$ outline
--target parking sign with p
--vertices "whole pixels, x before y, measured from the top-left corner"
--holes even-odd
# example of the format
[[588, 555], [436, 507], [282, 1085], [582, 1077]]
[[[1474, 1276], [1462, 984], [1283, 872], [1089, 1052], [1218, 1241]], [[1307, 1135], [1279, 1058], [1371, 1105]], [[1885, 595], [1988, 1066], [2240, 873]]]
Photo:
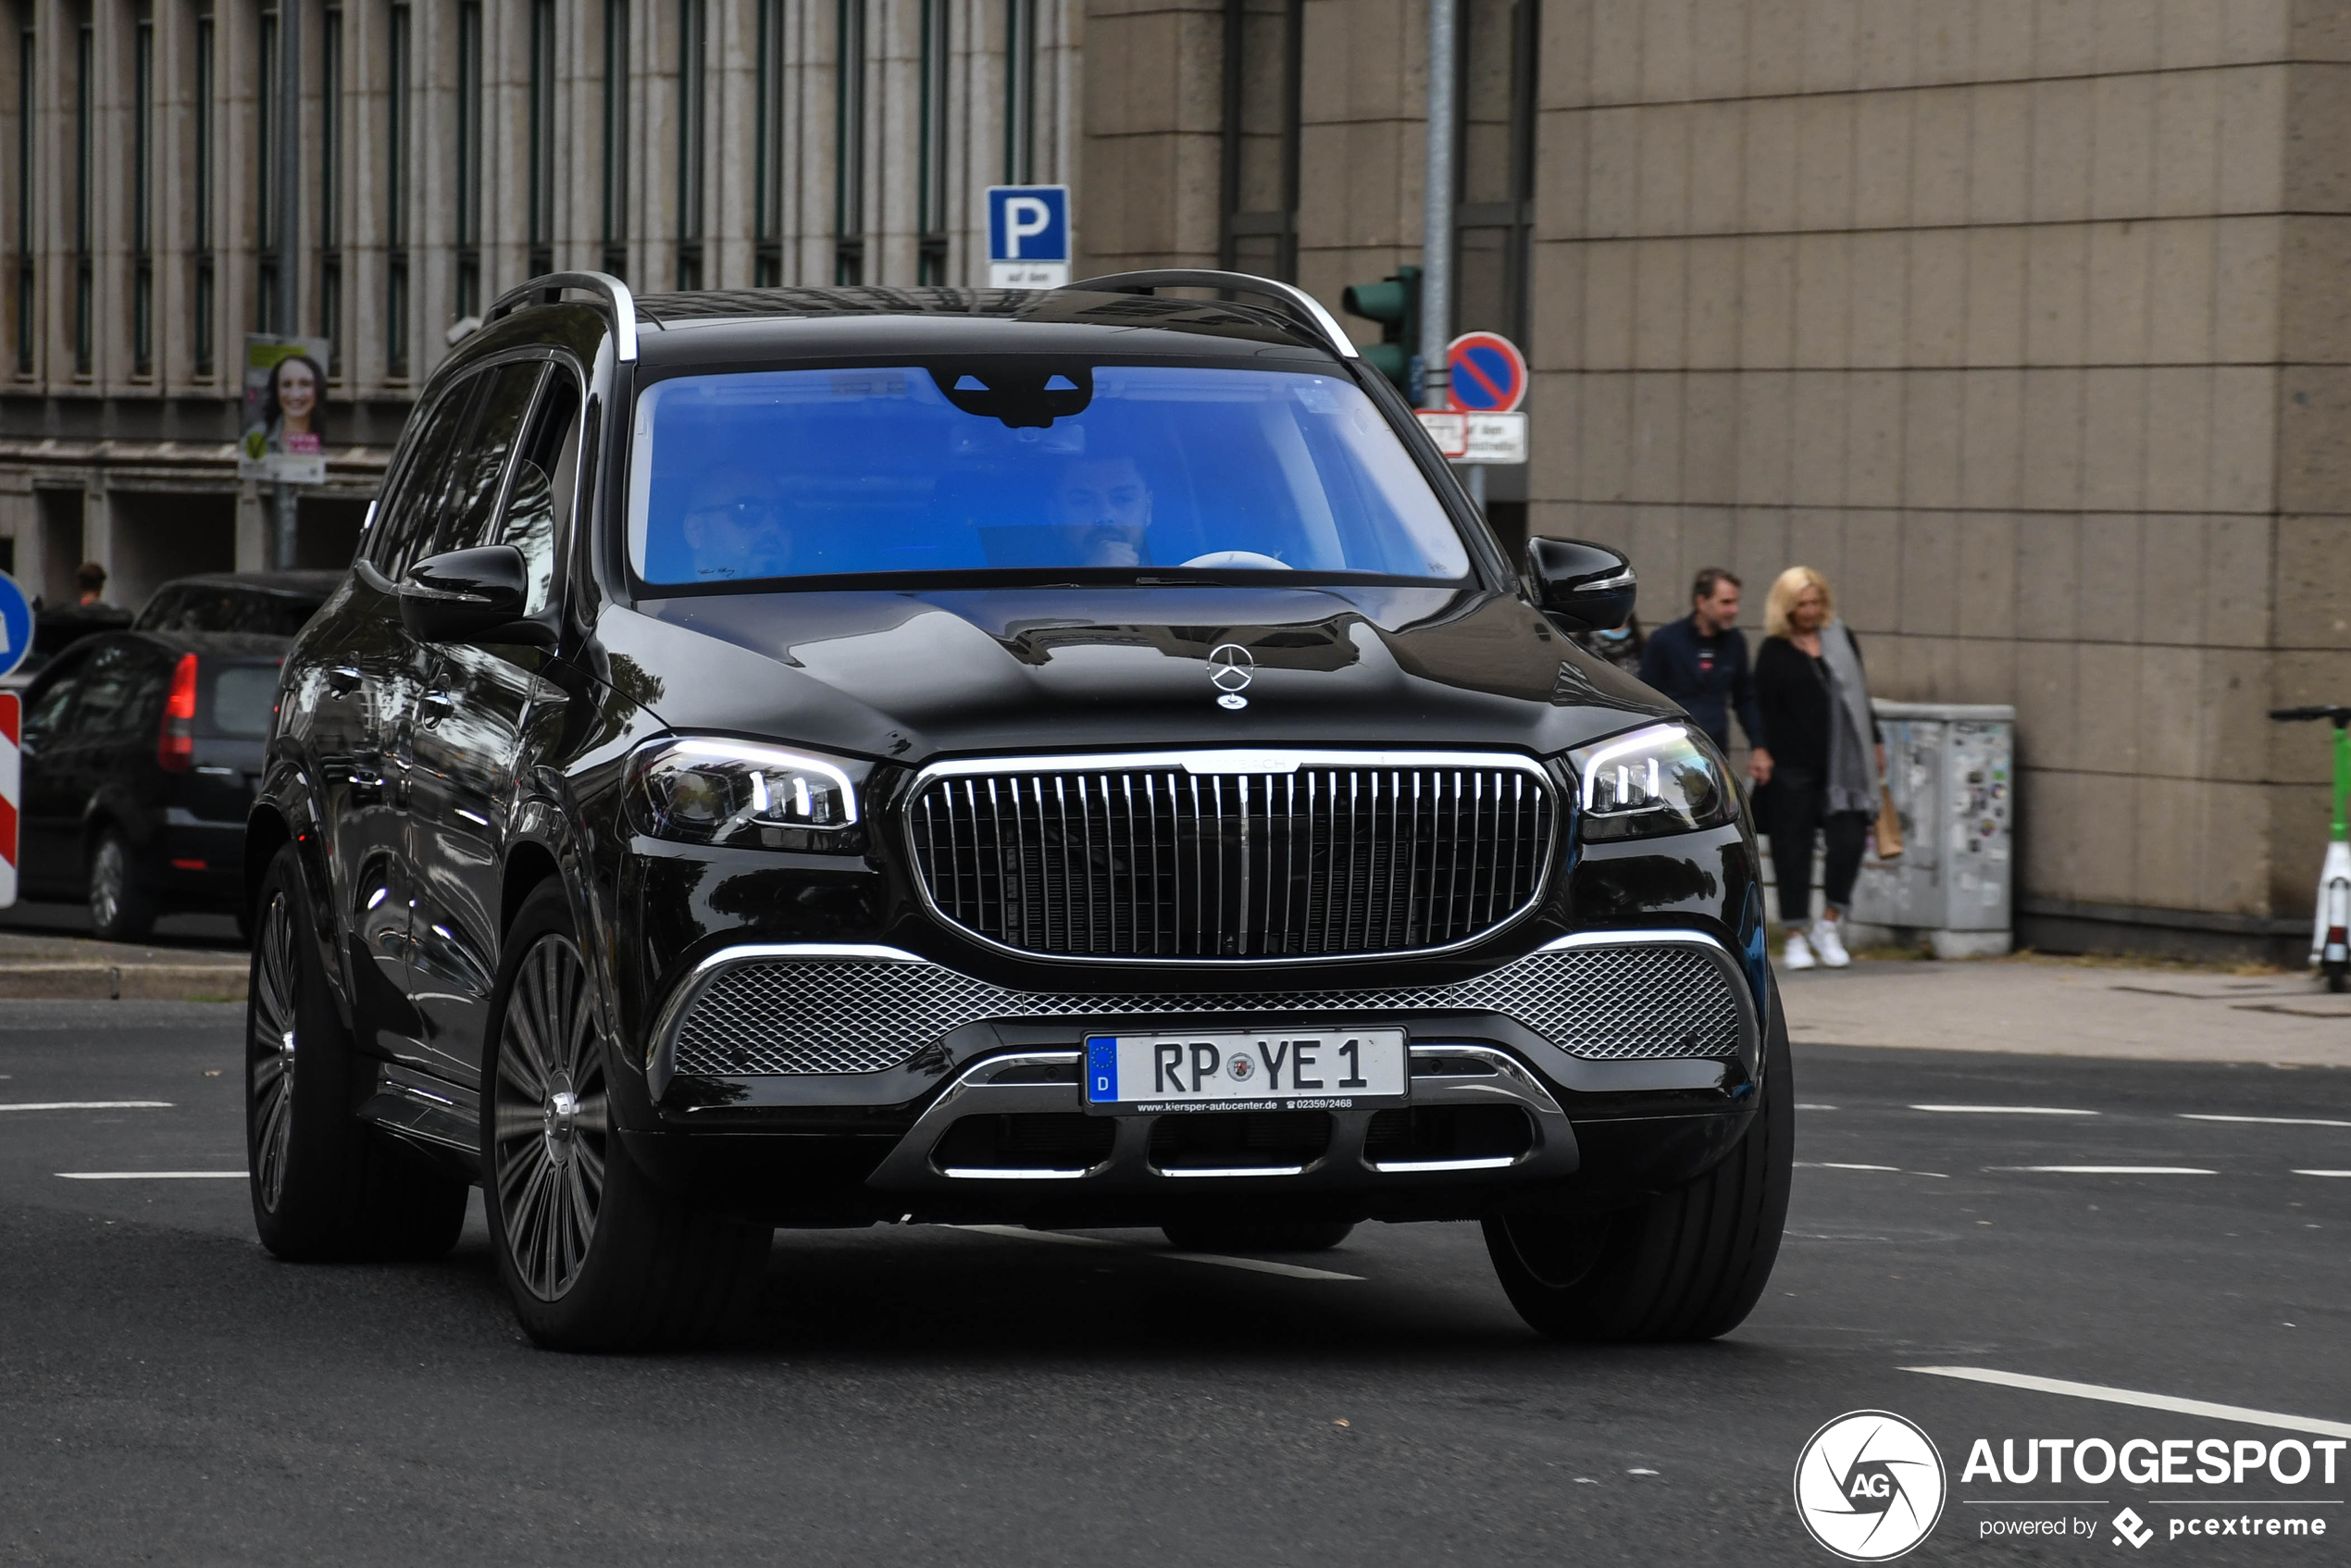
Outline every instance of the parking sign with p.
[[989, 255], [989, 282], [990, 287], [1046, 289], [1064, 286], [1070, 280], [1069, 194], [1067, 186], [990, 186], [987, 192]]

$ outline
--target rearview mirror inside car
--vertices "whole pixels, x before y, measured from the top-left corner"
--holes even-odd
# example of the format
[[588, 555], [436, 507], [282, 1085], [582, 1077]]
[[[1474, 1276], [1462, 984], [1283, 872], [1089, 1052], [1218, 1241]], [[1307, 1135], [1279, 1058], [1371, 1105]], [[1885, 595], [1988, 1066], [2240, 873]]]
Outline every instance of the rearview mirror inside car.
[[1627, 558], [1617, 550], [1589, 541], [1539, 537], [1528, 541], [1526, 555], [1528, 575], [1536, 590], [1540, 607], [1578, 630], [1608, 630], [1623, 626], [1634, 609], [1637, 580]]

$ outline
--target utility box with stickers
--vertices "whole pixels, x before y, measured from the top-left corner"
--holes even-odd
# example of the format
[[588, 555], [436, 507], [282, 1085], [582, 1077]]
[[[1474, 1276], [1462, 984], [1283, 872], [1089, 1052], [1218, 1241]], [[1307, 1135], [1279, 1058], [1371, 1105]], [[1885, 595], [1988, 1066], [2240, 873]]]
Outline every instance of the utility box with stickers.
[[1847, 942], [1928, 947], [1940, 958], [2005, 954], [2012, 945], [2015, 792], [2014, 708], [2004, 704], [1912, 703], [1879, 700], [1873, 704], [1885, 746], [1886, 778], [1906, 839], [1902, 854], [1889, 861], [1867, 854], [1856, 890]]

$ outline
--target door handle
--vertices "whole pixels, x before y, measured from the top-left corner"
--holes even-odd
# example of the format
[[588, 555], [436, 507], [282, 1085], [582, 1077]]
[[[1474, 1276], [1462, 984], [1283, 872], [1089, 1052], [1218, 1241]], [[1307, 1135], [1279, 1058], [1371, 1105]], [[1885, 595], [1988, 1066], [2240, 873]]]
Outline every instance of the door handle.
[[363, 672], [354, 666], [330, 666], [324, 673], [329, 689], [336, 695], [346, 696], [358, 689], [363, 681]]

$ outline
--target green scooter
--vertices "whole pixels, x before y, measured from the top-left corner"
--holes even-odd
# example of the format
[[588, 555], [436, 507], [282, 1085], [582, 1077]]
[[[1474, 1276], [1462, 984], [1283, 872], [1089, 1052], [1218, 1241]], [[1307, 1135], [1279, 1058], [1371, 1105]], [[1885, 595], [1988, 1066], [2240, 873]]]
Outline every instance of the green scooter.
[[2270, 710], [2270, 718], [2283, 722], [2329, 720], [2333, 726], [2333, 778], [2331, 795], [2331, 839], [2320, 876], [2314, 915], [2311, 964], [2322, 973], [2330, 992], [2351, 990], [2351, 831], [2346, 831], [2346, 812], [2351, 810], [2351, 705], [2310, 705]]

